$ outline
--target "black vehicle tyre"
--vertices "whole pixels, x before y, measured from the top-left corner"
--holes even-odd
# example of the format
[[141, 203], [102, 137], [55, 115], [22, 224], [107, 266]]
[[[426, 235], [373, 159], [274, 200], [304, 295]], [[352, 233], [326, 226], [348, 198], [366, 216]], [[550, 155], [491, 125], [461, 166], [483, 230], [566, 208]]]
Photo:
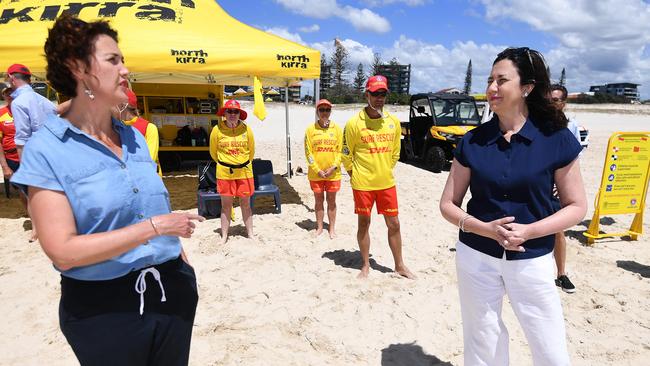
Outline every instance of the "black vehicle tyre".
[[408, 160], [406, 149], [405, 142], [403, 139], [402, 142], [400, 146], [400, 152], [399, 161], [404, 162]]
[[427, 151], [425, 155], [424, 160], [425, 166], [435, 173], [441, 172], [446, 162], [446, 158], [444, 150], [438, 146], [431, 146]]

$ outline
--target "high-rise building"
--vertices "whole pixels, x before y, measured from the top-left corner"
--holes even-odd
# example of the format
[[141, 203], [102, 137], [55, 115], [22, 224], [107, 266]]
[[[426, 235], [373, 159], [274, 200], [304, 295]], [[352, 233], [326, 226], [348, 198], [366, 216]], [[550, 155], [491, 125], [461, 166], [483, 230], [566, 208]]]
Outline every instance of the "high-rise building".
[[640, 84], [632, 83], [609, 83], [611, 84], [599, 85], [591, 86], [589, 91], [595, 94], [606, 94], [624, 97], [632, 101], [639, 101], [640, 95], [637, 88]]
[[325, 90], [329, 89], [332, 85], [332, 66], [327, 64], [321, 64], [320, 85], [320, 94], [323, 95]]
[[404, 65], [393, 63], [388, 64], [380, 65], [379, 64], [378, 69], [380, 74], [384, 76], [388, 79], [388, 85], [391, 93], [404, 94], [409, 94], [410, 86], [410, 78], [411, 64]]

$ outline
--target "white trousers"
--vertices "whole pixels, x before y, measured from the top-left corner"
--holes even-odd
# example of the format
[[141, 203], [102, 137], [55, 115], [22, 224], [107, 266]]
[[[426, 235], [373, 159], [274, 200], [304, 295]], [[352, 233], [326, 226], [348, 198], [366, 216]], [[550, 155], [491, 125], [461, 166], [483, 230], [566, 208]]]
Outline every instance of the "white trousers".
[[471, 248], [459, 241], [456, 246], [456, 262], [463, 326], [464, 352], [464, 366], [484, 365], [489, 366], [509, 366], [508, 332], [502, 320], [501, 314], [504, 294], [508, 295], [515, 314], [518, 319], [528, 341], [535, 366], [563, 366], [570, 365], [566, 342], [565, 326], [560, 299], [554, 282], [555, 266], [552, 254], [530, 259], [508, 261], [504, 258], [494, 258]]

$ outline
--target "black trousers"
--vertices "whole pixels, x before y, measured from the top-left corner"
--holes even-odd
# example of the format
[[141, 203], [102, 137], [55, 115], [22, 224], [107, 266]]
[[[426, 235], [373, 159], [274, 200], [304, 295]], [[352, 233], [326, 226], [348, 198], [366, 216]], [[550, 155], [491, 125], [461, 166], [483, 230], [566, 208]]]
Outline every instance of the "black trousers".
[[81, 281], [62, 276], [61, 285], [61, 297], [59, 311], [61, 329], [82, 366], [93, 365], [108, 365], [141, 366], [150, 365], [175, 366], [188, 364], [191, 336], [198, 297], [194, 269], [179, 258], [154, 266], [160, 273], [166, 296], [166, 302], [161, 302], [162, 293], [159, 285], [152, 274], [147, 274], [145, 279], [147, 283], [144, 299], [144, 313], [140, 316], [140, 295], [134, 288], [141, 270], [135, 271], [117, 279], [104, 281]]

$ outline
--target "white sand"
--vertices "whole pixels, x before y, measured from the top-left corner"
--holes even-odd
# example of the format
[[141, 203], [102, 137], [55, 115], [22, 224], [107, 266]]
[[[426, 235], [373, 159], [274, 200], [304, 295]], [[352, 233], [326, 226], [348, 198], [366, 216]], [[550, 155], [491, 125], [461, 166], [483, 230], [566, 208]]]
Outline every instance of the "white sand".
[[[338, 239], [312, 238], [308, 229], [314, 226], [313, 198], [305, 175], [279, 182], [283, 190], [282, 215], [272, 214], [270, 201], [258, 201], [254, 224], [260, 243], [254, 243], [240, 236], [244, 232], [239, 211], [229, 243], [224, 247], [216, 246], [218, 221], [213, 219], [199, 225], [193, 238], [182, 242], [197, 272], [200, 292], [191, 356], [191, 365], [413, 365], [462, 364], [462, 330], [452, 249], [457, 237], [457, 229], [442, 218], [437, 205], [448, 172], [436, 174], [400, 162], [396, 167], [405, 261], [420, 279], [411, 281], [396, 277], [390, 270], [393, 265], [382, 218], [373, 214], [371, 254], [376, 264], [367, 281], [355, 280], [360, 263], [356, 241], [356, 225], [349, 179], [344, 178], [338, 201]], [[634, 242], [617, 239], [600, 240], [594, 247], [587, 247], [581, 238], [586, 226], [582, 223], [568, 231], [568, 269], [578, 291], [571, 296], [560, 291], [565, 313], [569, 350], [574, 365], [646, 365], [650, 354], [650, 244], [647, 235]], [[0, 311], [3, 320], [0, 365], [72, 365], [77, 361], [58, 328], [59, 277], [37, 244], [27, 242], [26, 219], [7, 213], [0, 208], [0, 248]], [[607, 139], [613, 131], [648, 130], [650, 123], [648, 112], [596, 113], [573, 107], [569, 113], [592, 131], [591, 144], [580, 160], [590, 205], [586, 219], [591, 219], [593, 199], [599, 184]], [[258, 145], [257, 157], [273, 160], [276, 173], [285, 173], [284, 105], [268, 104], [269, 118], [263, 123], [250, 118]], [[304, 127], [313, 121], [313, 108], [291, 105], [291, 123], [293, 165], [305, 168], [302, 146]], [[527, 342], [506, 300], [503, 313], [510, 332], [512, 365], [531, 365]], [[600, 228], [609, 232], [625, 228], [631, 221], [631, 215], [612, 217]], [[343, 125], [354, 110], [334, 108], [333, 119]], [[409, 111], [401, 106], [397, 115], [406, 120]], [[165, 178], [166, 185], [175, 184], [175, 178]]]

